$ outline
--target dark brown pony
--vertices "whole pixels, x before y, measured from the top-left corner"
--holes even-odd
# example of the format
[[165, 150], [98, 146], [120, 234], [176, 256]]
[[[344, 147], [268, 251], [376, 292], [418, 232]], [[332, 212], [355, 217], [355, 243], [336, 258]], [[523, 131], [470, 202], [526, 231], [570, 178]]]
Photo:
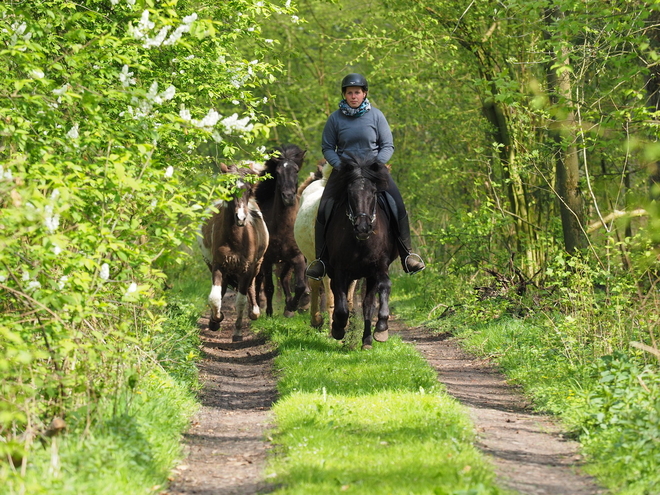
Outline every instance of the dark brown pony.
[[387, 187], [388, 169], [371, 158], [349, 156], [343, 158], [340, 170], [335, 170], [336, 178], [328, 182], [328, 196], [334, 204], [333, 212], [326, 226], [326, 244], [328, 252], [328, 273], [335, 302], [331, 331], [334, 338], [340, 340], [344, 337], [349, 315], [347, 295], [351, 281], [366, 278], [366, 287], [363, 303], [364, 329], [362, 340], [363, 348], [370, 348], [373, 342], [371, 327], [375, 309], [375, 297], [379, 295], [378, 317], [373, 336], [375, 340], [385, 342], [388, 338], [389, 299], [391, 284], [388, 271], [390, 265], [398, 256], [394, 233], [387, 213], [379, 199], [380, 193]]
[[[271, 157], [266, 163], [262, 176], [267, 173], [271, 176], [258, 184], [256, 192], [256, 198], [265, 220], [270, 234], [270, 244], [265, 255], [256, 286], [261, 287], [262, 280], [266, 299], [266, 315], [273, 316], [272, 298], [274, 293], [273, 265], [280, 264], [279, 278], [285, 295], [285, 316], [292, 316], [299, 306], [302, 297], [309, 292], [304, 272], [306, 267], [305, 259], [296, 243], [293, 230], [297, 211], [297, 198], [298, 174], [302, 166], [305, 152], [296, 145], [287, 145], [275, 149]], [[295, 288], [292, 296], [290, 282], [292, 269], [295, 279]]]
[[256, 172], [249, 168], [227, 167], [223, 163], [222, 168], [223, 173], [237, 175], [238, 179], [234, 186], [234, 193], [229, 201], [219, 200], [214, 205], [214, 212], [202, 226], [198, 240], [203, 256], [212, 276], [212, 288], [208, 299], [211, 310], [209, 330], [218, 330], [224, 317], [222, 310], [222, 299], [229, 285], [237, 290], [235, 327], [232, 340], [237, 341], [243, 340], [241, 330], [246, 304], [249, 318], [253, 320], [258, 318], [260, 311], [255, 290], [255, 278], [258, 273], [269, 242], [269, 234], [261, 213], [253, 196], [255, 186], [247, 183], [243, 180], [247, 174]]

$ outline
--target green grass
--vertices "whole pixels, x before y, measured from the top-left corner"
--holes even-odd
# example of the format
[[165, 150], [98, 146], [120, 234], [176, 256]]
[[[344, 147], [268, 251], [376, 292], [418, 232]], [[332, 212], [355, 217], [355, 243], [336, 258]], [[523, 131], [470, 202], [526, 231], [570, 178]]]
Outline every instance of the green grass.
[[473, 427], [461, 405], [445, 393], [434, 372], [413, 346], [404, 343], [396, 336], [368, 351], [355, 350], [352, 346], [344, 345], [309, 327], [306, 315], [287, 320], [280, 318], [259, 320], [255, 326], [261, 328], [278, 346], [276, 365], [280, 398], [274, 408], [276, 428], [271, 434], [276, 447], [269, 461], [268, 479], [278, 487], [276, 493], [285, 494], [335, 493], [339, 492], [373, 494], [458, 494], [505, 493], [495, 486], [492, 469], [473, 445], [474, 438]]
[[196, 322], [205, 302], [205, 297], [199, 295], [199, 286], [183, 271], [171, 279], [175, 282], [163, 314], [166, 319], [161, 329], [147, 329], [151, 334], [143, 338], [141, 347], [136, 344], [126, 349], [122, 368], [116, 370], [120, 385], [100, 397], [90, 397], [88, 404], [66, 413], [67, 431], [53, 439], [35, 440], [30, 449], [24, 473], [0, 459], [0, 494], [49, 494], [82, 494], [109, 495], [147, 493], [160, 493], [166, 486], [172, 469], [183, 455], [181, 437], [198, 405], [194, 393], [199, 387], [196, 364], [199, 357], [199, 340]]
[[[16, 473], [9, 477], [9, 482], [0, 488], [0, 493], [59, 494], [73, 494], [90, 493], [102, 495], [111, 495], [156, 492], [163, 487], [176, 459], [181, 457], [180, 434], [187, 426], [189, 417], [197, 406], [189, 391], [177, 384], [166, 372], [154, 370], [142, 379], [131, 398], [120, 400], [114, 414], [94, 424], [87, 433], [83, 431], [83, 425], [75, 422], [75, 418], [68, 418], [73, 430], [64, 435], [33, 449], [25, 478]], [[116, 407], [106, 399], [98, 407], [108, 412]]]

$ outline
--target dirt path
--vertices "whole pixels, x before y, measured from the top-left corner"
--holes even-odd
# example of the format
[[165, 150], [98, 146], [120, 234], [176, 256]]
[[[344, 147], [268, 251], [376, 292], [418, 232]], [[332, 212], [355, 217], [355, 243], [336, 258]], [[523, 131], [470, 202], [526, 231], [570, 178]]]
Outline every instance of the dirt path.
[[448, 392], [468, 408], [479, 438], [478, 445], [493, 463], [501, 485], [524, 494], [563, 494], [586, 495], [604, 493], [590, 477], [577, 473], [582, 458], [578, 455], [579, 444], [564, 437], [559, 426], [549, 417], [533, 413], [529, 404], [518, 391], [506, 383], [506, 378], [485, 361], [476, 359], [462, 351], [455, 341], [447, 334], [432, 334], [423, 328], [405, 328], [401, 323], [393, 322], [403, 340], [412, 343], [437, 371]]
[[[231, 338], [234, 316], [232, 310], [225, 310], [226, 320], [218, 332], [208, 331], [208, 318], [202, 318], [199, 322], [204, 358], [200, 365], [200, 380], [204, 385], [199, 397], [202, 406], [193, 419], [190, 429], [185, 438], [187, 458], [174, 472], [172, 482], [166, 494], [237, 495], [264, 493], [268, 491], [268, 485], [263, 477], [267, 450], [271, 447], [265, 440], [270, 420], [270, 408], [276, 399], [275, 380], [272, 374], [273, 346], [244, 329], [244, 341], [232, 344]], [[233, 307], [233, 303], [227, 294], [225, 301]]]
[[[200, 395], [202, 407], [194, 419], [186, 439], [188, 458], [175, 470], [168, 494], [243, 495], [269, 492], [270, 488], [263, 476], [267, 450], [271, 447], [265, 439], [269, 425], [269, 408], [276, 399], [275, 381], [271, 373], [273, 348], [247, 331], [244, 342], [232, 344], [229, 324], [225, 322], [220, 332], [208, 332], [207, 320], [201, 319], [200, 324], [204, 355], [200, 368], [204, 388]], [[580, 462], [577, 443], [567, 440], [550, 418], [533, 414], [524, 398], [514, 389], [487, 363], [465, 354], [449, 336], [432, 334], [422, 328], [407, 328], [399, 321], [391, 320], [391, 332], [400, 334], [404, 341], [413, 343], [439, 374], [449, 393], [461, 401], [469, 410], [478, 433], [479, 445], [492, 461], [502, 485], [524, 494], [568, 494], [587, 495], [603, 493], [590, 478], [576, 472]]]

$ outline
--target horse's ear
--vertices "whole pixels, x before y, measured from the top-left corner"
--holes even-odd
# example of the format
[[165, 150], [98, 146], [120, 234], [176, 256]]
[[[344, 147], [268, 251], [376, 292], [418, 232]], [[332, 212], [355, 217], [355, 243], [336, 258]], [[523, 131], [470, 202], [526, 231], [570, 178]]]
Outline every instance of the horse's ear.
[[220, 169], [222, 173], [228, 173], [229, 170], [226, 164], [224, 163], [220, 163]]

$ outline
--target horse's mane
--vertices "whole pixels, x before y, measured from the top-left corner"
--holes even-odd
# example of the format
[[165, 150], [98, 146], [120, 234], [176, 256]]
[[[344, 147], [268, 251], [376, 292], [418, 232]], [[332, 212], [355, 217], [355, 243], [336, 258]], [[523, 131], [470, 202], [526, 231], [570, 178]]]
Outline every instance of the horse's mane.
[[323, 179], [327, 179], [327, 177], [324, 177], [323, 170], [324, 172], [324, 164], [328, 164], [324, 159], [318, 163], [315, 171], [310, 173], [308, 177], [301, 183], [297, 190], [297, 195], [298, 199], [299, 199], [303, 191], [313, 182]]
[[325, 187], [329, 187], [327, 194], [331, 197], [341, 201], [345, 199], [345, 193], [348, 189], [349, 185], [357, 180], [364, 179], [371, 181], [376, 187], [377, 191], [382, 191], [387, 189], [389, 172], [386, 166], [376, 160], [377, 158], [350, 154], [347, 154], [341, 158], [341, 166], [339, 170], [335, 169], [334, 173], [338, 174], [337, 178]]
[[277, 147], [269, 153], [272, 156], [265, 162], [264, 166], [259, 175], [264, 177], [267, 173], [272, 176], [264, 180], [259, 183], [256, 192], [257, 199], [260, 203], [268, 200], [274, 196], [276, 191], [276, 184], [275, 175], [278, 164], [286, 160], [291, 160], [298, 164], [301, 169], [305, 153], [301, 148], [294, 144], [288, 144], [283, 146]]

